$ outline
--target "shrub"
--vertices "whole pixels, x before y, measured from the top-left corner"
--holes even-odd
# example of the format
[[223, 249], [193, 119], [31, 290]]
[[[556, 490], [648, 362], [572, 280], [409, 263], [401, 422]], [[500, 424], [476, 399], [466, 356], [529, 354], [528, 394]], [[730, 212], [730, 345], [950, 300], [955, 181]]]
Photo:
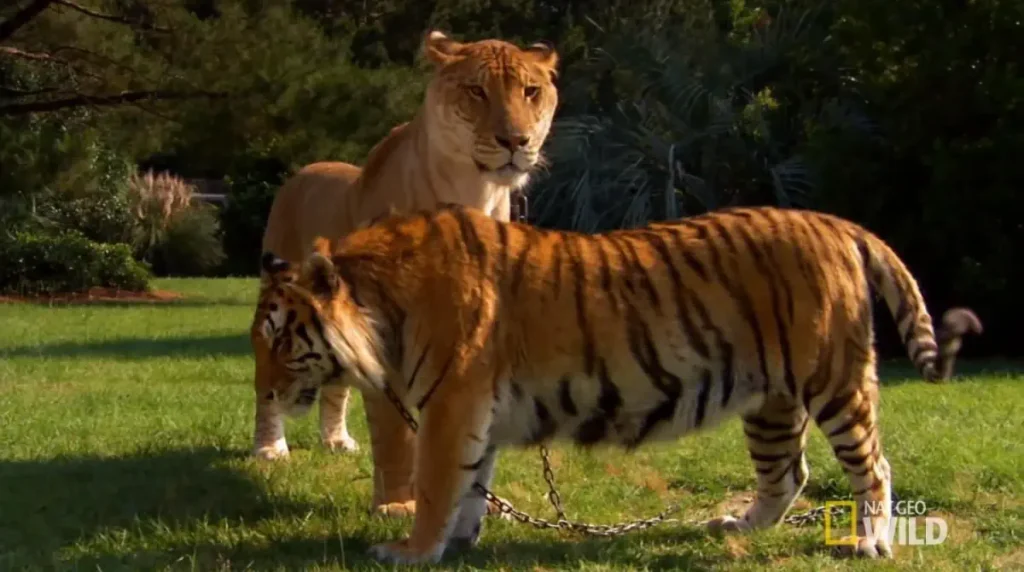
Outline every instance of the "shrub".
[[125, 244], [103, 244], [91, 241], [78, 231], [67, 231], [55, 235], [21, 232], [0, 236], [0, 292], [26, 295], [80, 292], [93, 287], [105, 287], [131, 291], [144, 291], [148, 289], [149, 271], [132, 257], [131, 249]]
[[206, 276], [219, 267], [226, 257], [219, 235], [219, 223], [215, 209], [207, 205], [197, 204], [189, 208], [174, 213], [168, 221], [161, 240], [151, 250], [152, 264], [155, 273], [162, 276]]
[[220, 238], [219, 220], [210, 206], [194, 201], [194, 187], [180, 178], [164, 173], [156, 175], [150, 170], [144, 174], [134, 173], [128, 179], [128, 207], [135, 220], [131, 240], [136, 257], [149, 262], [157, 275], [197, 276], [209, 274], [219, 266], [225, 257]]

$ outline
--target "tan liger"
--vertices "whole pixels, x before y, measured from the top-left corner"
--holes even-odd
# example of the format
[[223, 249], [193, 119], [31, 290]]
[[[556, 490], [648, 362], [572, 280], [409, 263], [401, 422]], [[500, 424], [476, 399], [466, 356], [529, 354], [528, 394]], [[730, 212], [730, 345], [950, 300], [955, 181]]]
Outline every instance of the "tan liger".
[[[541, 147], [548, 135], [559, 97], [553, 82], [559, 55], [543, 43], [523, 48], [495, 39], [469, 43], [458, 43], [435, 31], [426, 36], [422, 51], [435, 67], [422, 107], [411, 121], [397, 127], [371, 151], [364, 169], [341, 162], [309, 164], [286, 182], [274, 199], [262, 247], [295, 264], [311, 252], [315, 237], [339, 238], [374, 217], [396, 210], [410, 212], [449, 202], [475, 207], [500, 220], [510, 219], [510, 192], [525, 185], [532, 171], [542, 163]], [[415, 511], [411, 481], [413, 447], [412, 434], [390, 404], [373, 394], [364, 396], [375, 466], [373, 506], [384, 515], [407, 515]], [[278, 404], [268, 397], [276, 375], [258, 335], [265, 315], [257, 308], [251, 333], [255, 355], [256, 416], [254, 454], [267, 460], [288, 455], [283, 419]], [[348, 434], [346, 417], [350, 388], [340, 384], [324, 388], [320, 400], [322, 442], [331, 449], [354, 450], [358, 445]], [[266, 293], [261, 290], [259, 308]]]
[[[982, 331], [978, 318], [967, 308], [948, 310], [937, 333], [915, 280], [894, 252], [878, 237], [849, 221], [819, 213], [768, 208], [736, 208], [638, 229], [591, 235], [543, 230], [522, 224], [499, 222], [474, 209], [455, 206], [437, 212], [387, 218], [311, 255], [297, 274], [289, 264], [265, 253], [266, 310], [258, 331], [272, 363], [291, 375], [277, 377], [272, 398], [286, 411], [299, 414], [307, 404], [302, 396], [337, 378], [379, 393], [387, 383], [411, 411], [419, 411], [415, 481], [417, 511], [409, 538], [371, 549], [381, 561], [436, 562], [450, 543], [475, 544], [487, 504], [472, 483], [489, 486], [498, 447], [570, 441], [586, 446], [607, 443], [633, 448], [707, 428], [728, 417], [740, 415], [757, 478], [757, 498], [743, 516], [724, 515], [709, 522], [712, 528], [743, 532], [780, 523], [809, 478], [804, 453], [810, 419], [825, 434], [848, 477], [858, 504], [886, 508], [871, 516], [873, 530], [888, 530], [892, 474], [882, 451], [878, 421], [878, 383], [872, 321], [872, 293], [885, 300], [916, 368], [930, 382], [949, 376], [964, 333]], [[860, 522], [854, 552], [871, 557], [892, 556], [888, 539], [867, 537]]]

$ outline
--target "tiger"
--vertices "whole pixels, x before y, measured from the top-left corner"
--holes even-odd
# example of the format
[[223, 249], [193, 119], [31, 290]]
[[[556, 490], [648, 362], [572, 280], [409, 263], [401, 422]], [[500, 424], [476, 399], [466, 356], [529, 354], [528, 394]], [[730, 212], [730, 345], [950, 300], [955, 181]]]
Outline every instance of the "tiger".
[[[425, 93], [423, 105], [412, 120], [396, 127], [370, 151], [364, 168], [341, 162], [323, 162], [307, 165], [284, 183], [273, 201], [261, 246], [296, 264], [311, 252], [314, 237], [341, 237], [361, 223], [386, 212], [433, 209], [440, 201], [471, 205], [502, 221], [510, 218], [510, 192], [523, 190], [531, 175], [543, 162], [541, 148], [548, 135], [559, 96], [555, 84], [559, 55], [551, 45], [539, 43], [523, 48], [496, 38], [462, 44], [435, 30], [424, 36], [422, 52], [435, 68]], [[415, 509], [411, 487], [413, 437], [390, 404], [366, 395], [365, 401], [375, 468], [374, 506], [381, 515], [411, 515]], [[276, 404], [267, 398], [274, 374], [257, 336], [263, 319], [263, 296], [261, 291], [250, 331], [255, 359], [256, 406], [253, 455], [267, 460], [288, 457], [289, 450], [284, 431], [284, 420]], [[346, 414], [351, 389], [342, 383], [323, 388], [320, 400], [321, 441], [329, 450], [356, 451], [359, 445], [348, 433]]]
[[[883, 508], [868, 512], [873, 531], [888, 530], [892, 486], [890, 466], [882, 451], [878, 421], [879, 389], [872, 317], [874, 294], [884, 299], [916, 370], [931, 383], [949, 378], [964, 335], [982, 333], [981, 320], [968, 308], [951, 308], [935, 329], [914, 276], [885, 241], [852, 221], [816, 211], [767, 207], [734, 207], [678, 220], [596, 234], [549, 230], [490, 218], [476, 209], [449, 204], [437, 211], [388, 216], [320, 249], [297, 266], [266, 253], [262, 256], [274, 296], [260, 331], [276, 365], [292, 373], [273, 389], [273, 399], [290, 415], [304, 414], [303, 396], [337, 379], [377, 394], [389, 389], [410, 413], [417, 412], [415, 492], [418, 509], [407, 539], [370, 548], [377, 560], [395, 563], [437, 563], [449, 546], [469, 547], [478, 543], [486, 500], [473, 485], [490, 486], [498, 448], [568, 441], [585, 447], [607, 444], [631, 449], [707, 429], [737, 415], [741, 420], [757, 481], [756, 500], [742, 516], [724, 514], [703, 523], [712, 531], [741, 533], [780, 524], [809, 478], [805, 447], [811, 419], [826, 436], [849, 481], [856, 504]], [[861, 521], [847, 551], [869, 558], [893, 556], [886, 535], [868, 536]]]

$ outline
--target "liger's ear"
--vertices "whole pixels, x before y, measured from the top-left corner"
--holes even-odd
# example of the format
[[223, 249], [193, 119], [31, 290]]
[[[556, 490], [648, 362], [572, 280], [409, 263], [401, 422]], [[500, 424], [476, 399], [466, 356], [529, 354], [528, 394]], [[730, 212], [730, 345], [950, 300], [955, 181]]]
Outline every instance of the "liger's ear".
[[464, 44], [453, 40], [438, 30], [431, 30], [425, 35], [422, 48], [424, 54], [427, 59], [436, 65], [441, 66], [451, 63], [459, 58], [459, 53]]
[[331, 257], [332, 249], [331, 242], [328, 238], [321, 236], [317, 236], [313, 241], [312, 245], [313, 247], [313, 251], [327, 257]]
[[552, 78], [553, 79], [557, 77], [558, 73], [557, 67], [560, 60], [559, 55], [552, 44], [548, 42], [536, 42], [523, 50], [533, 57], [536, 62], [548, 68]]
[[342, 282], [331, 259], [319, 252], [314, 252], [305, 261], [302, 268], [302, 279], [309, 286], [309, 290], [315, 295], [322, 298], [333, 298], [341, 288]]

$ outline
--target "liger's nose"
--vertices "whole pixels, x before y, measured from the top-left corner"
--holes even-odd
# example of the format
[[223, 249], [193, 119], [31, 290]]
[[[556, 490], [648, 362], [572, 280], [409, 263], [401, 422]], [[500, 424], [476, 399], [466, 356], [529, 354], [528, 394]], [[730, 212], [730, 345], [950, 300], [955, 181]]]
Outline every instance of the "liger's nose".
[[515, 151], [525, 146], [529, 143], [530, 137], [523, 135], [511, 135], [507, 137], [504, 137], [496, 135], [495, 138], [496, 142], [503, 147], [511, 151]]

